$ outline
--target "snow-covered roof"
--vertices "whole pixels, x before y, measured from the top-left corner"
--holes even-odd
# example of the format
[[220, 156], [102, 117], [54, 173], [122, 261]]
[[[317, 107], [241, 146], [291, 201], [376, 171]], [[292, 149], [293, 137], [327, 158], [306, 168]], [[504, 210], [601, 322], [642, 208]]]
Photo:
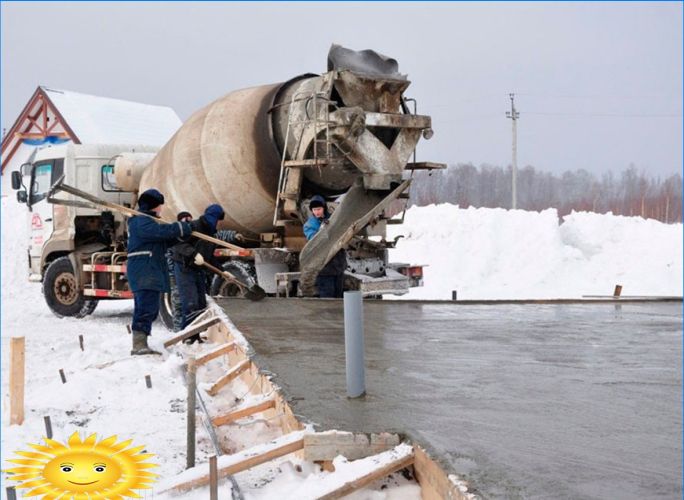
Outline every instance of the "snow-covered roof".
[[47, 143], [54, 144], [70, 140], [77, 144], [104, 144], [137, 145], [143, 144], [160, 148], [167, 142], [180, 127], [182, 122], [173, 109], [165, 106], [159, 106], [97, 96], [39, 86], [27, 103], [10, 130], [2, 139], [2, 173], [9, 163], [26, 162], [26, 157], [14, 158], [23, 144], [31, 144], [36, 147]]
[[70, 91], [41, 87], [82, 144], [104, 143], [164, 145], [183, 123], [171, 107], [152, 105], [79, 93]]

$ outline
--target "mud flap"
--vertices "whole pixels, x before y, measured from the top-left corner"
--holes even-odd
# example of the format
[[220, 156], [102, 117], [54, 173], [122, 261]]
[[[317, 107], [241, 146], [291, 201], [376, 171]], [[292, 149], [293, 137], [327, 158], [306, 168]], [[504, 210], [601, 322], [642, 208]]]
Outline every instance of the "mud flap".
[[362, 179], [358, 179], [346, 194], [327, 224], [323, 225], [317, 234], [306, 245], [302, 250], [299, 257], [300, 267], [300, 288], [303, 296], [313, 296], [316, 277], [321, 269], [335, 256], [338, 251], [346, 246], [355, 235], [359, 232], [373, 219], [377, 217], [402, 193], [407, 189], [411, 181], [406, 179], [398, 187], [391, 191], [384, 191], [366, 190], [363, 186]]

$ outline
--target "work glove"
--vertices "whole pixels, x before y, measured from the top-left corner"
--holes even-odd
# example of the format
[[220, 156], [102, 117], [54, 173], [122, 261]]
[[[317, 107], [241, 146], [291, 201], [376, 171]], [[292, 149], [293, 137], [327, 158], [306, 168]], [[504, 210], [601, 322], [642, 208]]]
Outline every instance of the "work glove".
[[203, 265], [205, 261], [203, 257], [200, 253], [196, 253], [196, 254], [193, 259], [193, 263], [197, 266], [201, 266]]

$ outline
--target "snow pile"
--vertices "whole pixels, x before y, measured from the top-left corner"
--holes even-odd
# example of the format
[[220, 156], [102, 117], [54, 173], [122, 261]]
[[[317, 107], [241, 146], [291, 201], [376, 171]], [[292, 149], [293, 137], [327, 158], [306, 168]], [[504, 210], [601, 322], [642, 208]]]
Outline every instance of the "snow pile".
[[400, 235], [406, 235], [390, 253], [390, 261], [429, 265], [424, 272], [424, 288], [413, 288], [403, 299], [451, 299], [453, 289], [457, 291], [459, 300], [476, 299], [579, 298], [583, 295], [611, 295], [616, 284], [623, 285], [623, 295], [682, 296], [682, 224], [668, 225], [649, 219], [588, 213], [571, 213], [560, 222], [555, 209], [533, 212], [514, 210], [475, 208], [462, 209], [449, 203], [408, 209], [404, 225], [388, 226], [388, 240]]

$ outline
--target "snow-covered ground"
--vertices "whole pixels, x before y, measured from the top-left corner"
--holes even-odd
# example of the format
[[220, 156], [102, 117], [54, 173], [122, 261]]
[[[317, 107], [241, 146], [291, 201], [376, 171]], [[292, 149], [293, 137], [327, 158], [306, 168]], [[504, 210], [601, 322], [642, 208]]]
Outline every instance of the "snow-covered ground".
[[[100, 440], [115, 434], [119, 441], [132, 439], [135, 446], [145, 445], [147, 452], [157, 455], [149, 461], [160, 465], [152, 471], [162, 476], [154, 491], [136, 490], [143, 498], [205, 500], [210, 497], [206, 487], [180, 494], [160, 493], [161, 488], [186, 469], [186, 396], [181, 355], [202, 347], [181, 345], [169, 352], [161, 346], [170, 334], [159, 324], [155, 324], [150, 343], [152, 347], [164, 353], [163, 357], [130, 357], [131, 338], [126, 329], [131, 320], [132, 301], [101, 302], [94, 313], [86, 319], [57, 318], [49, 311], [43, 299], [40, 284], [27, 282], [26, 253], [28, 234], [26, 210], [8, 197], [2, 197], [1, 351], [2, 411], [1, 461], [3, 470], [10, 467], [6, 459], [17, 458], [14, 451], [30, 451], [28, 443], [41, 444], [45, 435], [44, 416], [50, 416], [55, 440], [64, 444], [73, 432], [78, 431], [83, 439], [94, 432]], [[245, 499], [291, 498], [296, 499], [314, 498], [321, 482], [332, 478], [318, 466], [293, 457], [284, 457], [235, 475], [241, 492]], [[9, 426], [9, 338], [25, 336], [25, 420], [22, 426]], [[278, 436], [281, 430], [268, 421], [255, 418], [242, 421], [218, 433], [224, 448], [235, 452]], [[355, 500], [410, 500], [420, 498], [420, 489], [416, 482], [407, 480], [400, 474], [395, 474], [351, 495]], [[210, 414], [215, 415], [249, 401], [249, 388], [238, 380], [222, 390], [217, 398], [205, 398]], [[214, 451], [210, 438], [198, 422], [196, 464], [205, 464]], [[198, 387], [203, 388], [224, 373], [217, 358], [198, 370]], [[336, 478], [353, 473], [355, 468], [339, 458]], [[231, 483], [225, 480], [220, 483], [219, 498], [231, 498]], [[11, 485], [2, 473], [1, 490]], [[145, 375], [151, 375], [152, 389], [147, 389]], [[67, 382], [63, 385], [59, 373], [60, 368], [64, 370]], [[84, 337], [84, 351], [79, 347], [79, 334]]]
[[580, 298], [584, 295], [611, 295], [616, 284], [623, 285], [622, 295], [682, 296], [682, 224], [665, 224], [649, 219], [588, 213], [573, 213], [559, 220], [556, 210], [550, 209], [539, 212], [478, 208], [461, 209], [448, 203], [423, 207], [414, 207], [407, 211], [404, 225], [388, 226], [388, 240], [404, 234], [390, 254], [390, 261], [429, 265], [424, 271], [424, 288], [413, 288], [403, 299], [451, 299], [453, 290], [457, 291], [458, 299], [509, 299]]
[[[44, 433], [43, 416], [50, 415], [56, 441], [64, 442], [76, 429], [84, 436], [96, 432], [99, 439], [116, 434], [121, 439], [130, 439], [154, 453], [161, 478], [169, 478], [185, 470], [185, 390], [181, 370], [182, 359], [176, 352], [159, 357], [130, 357], [130, 338], [124, 326], [130, 321], [131, 301], [102, 303], [88, 319], [58, 319], [48, 310], [38, 285], [27, 282], [26, 253], [28, 227], [24, 210], [9, 197], [2, 200], [2, 467], [15, 450], [27, 450], [27, 443], [39, 443]], [[625, 295], [682, 295], [682, 225], [666, 225], [650, 220], [583, 213], [571, 214], [560, 225], [554, 209], [539, 213], [484, 209], [461, 209], [447, 205], [410, 209], [404, 226], [392, 227], [392, 233], [406, 235], [391, 254], [392, 260], [427, 264], [424, 288], [413, 290], [408, 298], [448, 299], [456, 289], [460, 299], [493, 298], [579, 297], [584, 294], [611, 294], [614, 284], [622, 284]], [[298, 498], [305, 498], [326, 474], [314, 466], [292, 459], [264, 465], [236, 476], [245, 498], [285, 498], [284, 492], [297, 491]], [[8, 344], [11, 336], [26, 337], [26, 420], [22, 426], [8, 426]], [[367, 489], [354, 495], [358, 499], [398, 499], [419, 498], [419, 487], [395, 474], [394, 487]], [[273, 431], [265, 421], [252, 426], [238, 427], [228, 438], [234, 440], [236, 449]], [[198, 432], [197, 462], [205, 462], [213, 447], [201, 428]], [[168, 333], [156, 324], [151, 343], [159, 349]], [[206, 488], [173, 498], [207, 499]], [[249, 389], [238, 384], [226, 396], [226, 402], [245, 393]], [[147, 498], [168, 499], [167, 494], [140, 493]], [[199, 376], [211, 380], [211, 364]], [[223, 482], [221, 498], [227, 498], [229, 483]], [[84, 335], [85, 351], [79, 349], [78, 335]], [[145, 386], [145, 375], [152, 375], [152, 389]], [[58, 370], [64, 369], [67, 382], [62, 384]]]

